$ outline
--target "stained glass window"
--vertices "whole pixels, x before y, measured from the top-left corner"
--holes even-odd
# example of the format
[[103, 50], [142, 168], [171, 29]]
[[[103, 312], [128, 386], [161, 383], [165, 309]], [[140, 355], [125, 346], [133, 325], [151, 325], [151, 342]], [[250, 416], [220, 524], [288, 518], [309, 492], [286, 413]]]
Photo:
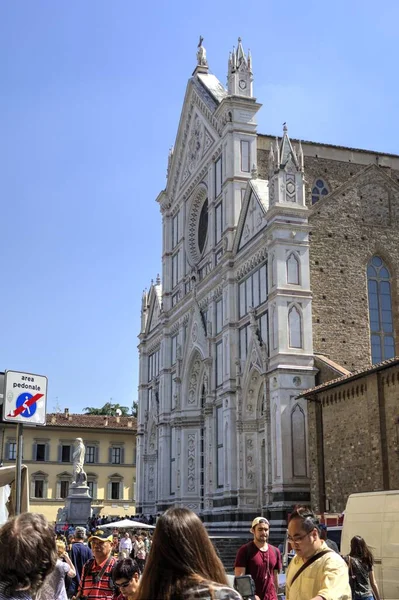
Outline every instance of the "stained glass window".
[[315, 204], [321, 197], [326, 196], [329, 192], [328, 188], [324, 180], [320, 178], [316, 180], [312, 189], [312, 204]]
[[391, 279], [389, 271], [380, 257], [374, 256], [369, 262], [367, 267], [368, 289], [369, 313], [371, 351], [372, 365], [395, 356], [395, 349], [393, 325], [391, 293]]

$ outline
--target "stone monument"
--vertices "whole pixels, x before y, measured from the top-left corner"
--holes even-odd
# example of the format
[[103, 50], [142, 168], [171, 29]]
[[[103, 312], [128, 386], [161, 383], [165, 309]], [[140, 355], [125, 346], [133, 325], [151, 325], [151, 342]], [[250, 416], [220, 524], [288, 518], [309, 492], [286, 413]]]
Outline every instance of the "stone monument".
[[75, 526], [80, 525], [86, 526], [88, 518], [91, 516], [91, 503], [92, 499], [89, 493], [89, 488], [87, 485], [87, 476], [84, 470], [85, 447], [82, 438], [76, 438], [74, 446], [73, 459], [73, 479], [69, 489], [69, 494], [66, 500], [66, 505], [65, 505], [67, 521]]

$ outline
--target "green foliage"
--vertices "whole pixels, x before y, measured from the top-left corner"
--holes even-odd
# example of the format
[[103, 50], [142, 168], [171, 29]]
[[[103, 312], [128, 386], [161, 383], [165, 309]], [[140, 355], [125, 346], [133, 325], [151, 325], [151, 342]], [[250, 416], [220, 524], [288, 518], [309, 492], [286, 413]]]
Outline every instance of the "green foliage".
[[114, 404], [110, 402], [106, 402], [102, 408], [90, 407], [86, 407], [82, 410], [90, 415], [100, 415], [117, 416], [117, 410], [121, 410], [121, 416], [129, 416], [129, 407], [122, 406], [117, 403]]

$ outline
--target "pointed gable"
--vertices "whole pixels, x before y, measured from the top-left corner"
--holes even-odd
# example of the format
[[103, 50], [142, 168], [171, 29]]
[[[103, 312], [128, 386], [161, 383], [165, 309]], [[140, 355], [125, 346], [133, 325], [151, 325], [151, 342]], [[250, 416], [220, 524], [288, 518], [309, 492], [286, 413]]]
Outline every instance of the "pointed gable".
[[238, 252], [266, 226], [266, 214], [269, 204], [268, 181], [259, 179], [250, 180], [245, 194], [237, 228], [236, 238], [234, 246], [236, 252]]
[[147, 323], [146, 329], [146, 333], [149, 333], [155, 329], [160, 322], [161, 307], [162, 289], [160, 283], [157, 282], [156, 284], [151, 286], [149, 293], [149, 317]]
[[194, 75], [189, 81], [187, 87], [174, 148], [170, 153], [168, 163], [168, 177], [166, 191], [166, 197], [173, 201], [175, 195], [191, 178], [197, 171], [203, 160], [209, 156], [212, 146], [221, 136], [222, 126], [215, 113], [220, 103], [227, 94], [226, 90], [217, 78], [211, 74], [200, 72]]

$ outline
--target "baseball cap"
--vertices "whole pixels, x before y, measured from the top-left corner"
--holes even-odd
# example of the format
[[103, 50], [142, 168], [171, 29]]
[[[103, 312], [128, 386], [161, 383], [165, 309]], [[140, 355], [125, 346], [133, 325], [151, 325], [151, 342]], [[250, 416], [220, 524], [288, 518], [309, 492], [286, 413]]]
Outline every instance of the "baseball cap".
[[113, 541], [113, 537], [112, 533], [110, 534], [109, 534], [102, 530], [96, 530], [90, 537], [88, 541], [92, 541], [93, 539], [97, 539], [103, 541]]
[[251, 528], [252, 530], [254, 527], [260, 523], [265, 523], [269, 525], [269, 521], [264, 517], [257, 517], [252, 521]]

